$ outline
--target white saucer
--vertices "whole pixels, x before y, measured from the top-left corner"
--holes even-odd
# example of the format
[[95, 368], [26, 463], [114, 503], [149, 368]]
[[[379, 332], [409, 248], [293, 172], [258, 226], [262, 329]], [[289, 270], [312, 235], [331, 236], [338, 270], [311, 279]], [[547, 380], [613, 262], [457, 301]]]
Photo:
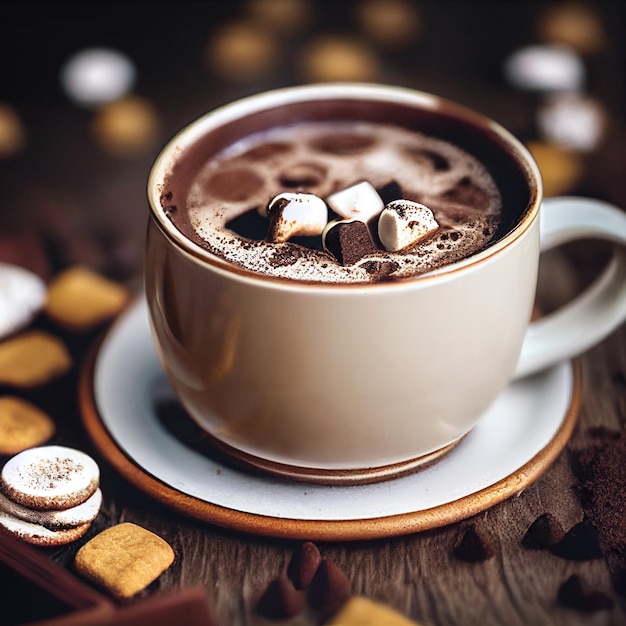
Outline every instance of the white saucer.
[[85, 427], [102, 453], [124, 477], [147, 493], [178, 511], [221, 526], [268, 536], [315, 540], [363, 539], [411, 533], [447, 524], [471, 516], [523, 490], [546, 470], [567, 443], [576, 422], [580, 391], [580, 375], [575, 363], [563, 363], [540, 374], [511, 384], [483, 417], [480, 423], [446, 456], [433, 465], [412, 474], [380, 483], [350, 486], [328, 486], [303, 483], [235, 468], [191, 448], [164, 426], [155, 411], [154, 396], [172, 393], [152, 347], [144, 298], [136, 300], [113, 325], [84, 369], [79, 392]]

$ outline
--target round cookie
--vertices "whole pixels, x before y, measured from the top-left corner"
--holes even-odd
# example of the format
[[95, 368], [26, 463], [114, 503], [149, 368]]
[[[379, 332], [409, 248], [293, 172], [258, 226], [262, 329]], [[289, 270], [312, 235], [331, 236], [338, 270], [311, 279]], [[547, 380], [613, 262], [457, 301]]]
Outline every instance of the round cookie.
[[94, 494], [99, 485], [99, 467], [93, 459], [82, 451], [62, 446], [51, 445], [27, 449], [12, 457], [4, 466], [0, 475], [0, 488], [9, 499], [28, 508], [40, 510], [62, 510], [77, 506]]
[[94, 520], [100, 509], [102, 501], [102, 491], [98, 488], [94, 494], [81, 504], [64, 510], [35, 510], [16, 503], [0, 493], [0, 511], [19, 519], [54, 530], [71, 528], [90, 523]]
[[89, 523], [70, 528], [57, 530], [51, 530], [43, 526], [31, 523], [17, 518], [7, 513], [0, 511], [0, 526], [16, 537], [27, 542], [38, 546], [49, 547], [59, 546], [76, 540], [83, 536], [90, 527], [92, 523]]
[[29, 402], [13, 396], [0, 397], [0, 454], [8, 454], [13, 455], [28, 448], [41, 445], [51, 438], [56, 429], [54, 421], [45, 413]]

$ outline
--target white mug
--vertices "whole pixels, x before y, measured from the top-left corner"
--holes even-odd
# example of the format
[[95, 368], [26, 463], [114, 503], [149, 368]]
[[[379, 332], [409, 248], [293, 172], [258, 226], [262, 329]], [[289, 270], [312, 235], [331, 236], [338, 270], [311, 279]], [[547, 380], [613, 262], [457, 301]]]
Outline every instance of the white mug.
[[[145, 285], [156, 352], [174, 389], [187, 411], [221, 449], [256, 468], [297, 479], [336, 483], [380, 480], [413, 470], [444, 455], [471, 430], [510, 381], [582, 353], [612, 332], [626, 317], [626, 215], [619, 209], [593, 199], [563, 198], [543, 200], [539, 170], [525, 147], [505, 129], [479, 114], [438, 97], [398, 87], [361, 84], [336, 84], [295, 87], [259, 94], [209, 112], [176, 135], [157, 157], [147, 185], [151, 208], [146, 245]], [[472, 137], [465, 149], [487, 150], [512, 171], [515, 182], [504, 194], [505, 202], [520, 205], [519, 214], [507, 233], [482, 251], [433, 272], [394, 282], [343, 285], [313, 284], [272, 278], [230, 265], [184, 236], [167, 217], [160, 196], [177, 161], [198, 139], [215, 134], [234, 140], [254, 129], [301, 118], [303, 110], [325, 110], [330, 117], [335, 104], [366, 119], [371, 111], [406, 120], [415, 112], [415, 124], [428, 128], [444, 119], [453, 119], [455, 132]], [[617, 245], [612, 263], [585, 293], [564, 308], [540, 320], [530, 322], [535, 297], [540, 251], [582, 238], [600, 238]]]

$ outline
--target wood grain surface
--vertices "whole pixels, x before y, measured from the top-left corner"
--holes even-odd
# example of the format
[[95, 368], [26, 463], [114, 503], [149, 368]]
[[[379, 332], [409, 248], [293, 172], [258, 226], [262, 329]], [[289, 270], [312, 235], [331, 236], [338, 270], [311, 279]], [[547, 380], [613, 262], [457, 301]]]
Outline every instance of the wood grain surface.
[[[20, 2], [3, 7], [7, 35], [1, 42], [6, 74], [0, 84], [0, 100], [19, 112], [28, 140], [23, 150], [0, 160], [0, 261], [22, 264], [48, 281], [69, 265], [84, 264], [139, 294], [147, 210], [145, 187], [148, 170], [160, 146], [180, 127], [215, 105], [267, 88], [305, 81], [294, 63], [301, 46], [330, 31], [354, 35], [357, 23], [352, 2], [315, 3], [314, 18], [306, 32], [280, 38], [281, 56], [273, 71], [243, 82], [217, 74], [205, 66], [207, 40], [222, 26], [245, 16], [245, 2], [165, 3], [149, 13], [138, 3], [96, 3], [91, 7]], [[101, 455], [84, 428], [78, 400], [79, 374], [104, 325], [79, 333], [69, 332], [40, 315], [32, 324], [64, 339], [73, 354], [74, 366], [69, 373], [41, 387], [18, 392], [52, 415], [58, 427], [54, 442], [81, 448], [95, 457], [102, 470], [103, 508], [85, 539], [57, 549], [36, 549], [0, 533], [0, 576], [13, 582], [4, 596], [0, 625], [38, 623], [50, 626], [89, 624], [212, 624], [218, 626], [314, 625], [318, 620], [311, 609], [283, 621], [267, 619], [256, 609], [259, 598], [287, 567], [303, 542], [259, 537], [208, 524], [173, 511], [133, 486]], [[597, 443], [601, 428], [623, 434], [626, 427], [626, 329], [625, 325], [579, 359], [583, 378], [580, 412], [573, 436], [551, 467], [524, 491], [475, 516], [442, 528], [386, 539], [316, 543], [322, 557], [335, 563], [350, 584], [351, 592], [385, 603], [418, 623], [433, 626], [518, 625], [617, 626], [626, 623], [626, 576], [607, 553], [584, 561], [521, 545], [529, 528], [541, 515], [550, 514], [566, 532], [588, 522], [574, 465], [575, 453]], [[400, 50], [374, 48], [379, 63], [371, 78], [432, 91], [483, 111], [526, 141], [538, 140], [536, 114], [543, 101], [540, 94], [517, 89], [503, 78], [502, 63], [515, 49], [541, 41], [540, 25], [556, 2], [415, 2], [410, 4], [420, 12], [421, 29], [414, 46]], [[96, 111], [73, 104], [58, 84], [59, 69], [72, 52], [96, 43], [125, 50], [138, 66], [136, 93], [154, 105], [160, 120], [154, 140], [129, 156], [112, 155], [94, 140], [92, 124]], [[624, 75], [624, 5], [620, 2], [597, 2], [593, 4], [603, 45], [583, 55], [587, 93], [603, 106], [609, 129], [595, 148], [574, 154], [582, 173], [566, 186], [565, 193], [596, 197], [626, 208], [626, 139]], [[175, 549], [175, 563], [143, 592], [121, 603], [79, 578], [72, 565], [78, 547], [96, 532], [122, 521], [136, 522], [163, 537]], [[607, 262], [608, 250], [592, 241], [549, 254], [542, 261], [539, 306], [548, 312], [589, 282]], [[463, 560], [458, 548], [469, 529], [478, 536], [483, 558]], [[573, 577], [588, 587], [588, 593], [563, 597], [562, 585]], [[615, 504], [622, 507], [626, 483], [615, 483]], [[38, 599], [27, 608], [18, 599], [21, 592]], [[16, 390], [0, 387], [1, 395]]]

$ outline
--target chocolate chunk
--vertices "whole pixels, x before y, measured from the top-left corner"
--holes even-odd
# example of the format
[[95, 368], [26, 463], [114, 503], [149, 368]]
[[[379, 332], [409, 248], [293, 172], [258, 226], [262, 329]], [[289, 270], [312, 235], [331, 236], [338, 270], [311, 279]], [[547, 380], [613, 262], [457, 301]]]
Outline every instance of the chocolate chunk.
[[574, 561], [581, 561], [597, 559], [603, 557], [599, 544], [598, 532], [594, 526], [586, 520], [575, 525], [555, 544], [549, 549], [553, 554], [562, 558]]
[[492, 557], [494, 553], [490, 538], [472, 523], [464, 532], [460, 540], [453, 550], [454, 557], [460, 560], [472, 563], [486, 560]]
[[322, 560], [321, 555], [316, 545], [311, 542], [304, 542], [301, 546], [298, 552], [294, 553], [287, 570], [287, 574], [293, 583], [296, 589], [302, 590], [309, 587], [318, 568]]
[[371, 238], [367, 225], [363, 222], [355, 220], [356, 221], [340, 221], [336, 223], [325, 232], [324, 247], [344, 266], [353, 265], [364, 257], [369, 254], [375, 253], [377, 250]]
[[551, 513], [546, 513], [539, 516], [531, 525], [528, 529], [522, 541], [522, 545], [526, 548], [531, 549], [548, 549], [562, 539], [565, 533], [560, 523]]
[[558, 593], [558, 600], [565, 607], [585, 612], [593, 612], [603, 610], [610, 610], [613, 606], [613, 601], [603, 593], [599, 591], [591, 589], [587, 583], [577, 574], [572, 574], [560, 587]]
[[285, 575], [281, 575], [270, 583], [259, 599], [256, 606], [256, 610], [258, 614], [269, 619], [275, 619], [279, 620], [292, 618], [303, 610], [304, 606], [304, 596], [301, 591], [296, 590], [292, 583]]
[[320, 564], [311, 582], [308, 599], [311, 606], [322, 619], [329, 617], [338, 611], [351, 595], [351, 584], [341, 569], [332, 561], [328, 559], [323, 559]]

